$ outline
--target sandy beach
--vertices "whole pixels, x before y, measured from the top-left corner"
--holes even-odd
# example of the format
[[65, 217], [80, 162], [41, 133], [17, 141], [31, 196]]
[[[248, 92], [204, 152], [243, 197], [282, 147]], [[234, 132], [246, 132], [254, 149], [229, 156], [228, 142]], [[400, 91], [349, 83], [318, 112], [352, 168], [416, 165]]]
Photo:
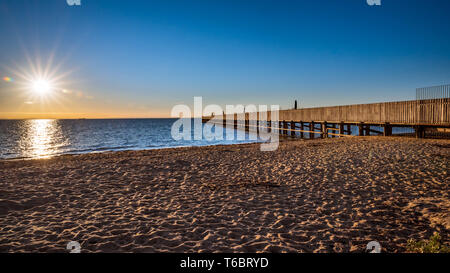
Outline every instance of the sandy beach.
[[405, 252], [408, 239], [427, 239], [437, 230], [447, 245], [450, 241], [450, 180], [449, 175], [450, 141], [391, 137], [356, 137], [338, 139], [283, 141], [275, 152], [261, 152], [258, 144], [250, 144], [104, 153], [63, 156], [47, 159], [20, 161], [0, 161], [0, 252], [64, 252], [68, 241], [79, 241], [83, 252], [364, 252], [368, 241], [379, 241], [383, 252]]

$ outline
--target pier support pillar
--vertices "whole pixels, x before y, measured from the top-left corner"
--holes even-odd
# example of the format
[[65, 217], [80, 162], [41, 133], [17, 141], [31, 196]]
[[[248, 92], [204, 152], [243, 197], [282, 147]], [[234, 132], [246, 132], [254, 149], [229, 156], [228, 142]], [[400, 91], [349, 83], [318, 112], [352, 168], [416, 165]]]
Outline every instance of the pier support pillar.
[[[291, 130], [295, 130], [295, 126], [296, 128], [295, 123], [292, 119], [291, 122], [290, 128]], [[291, 136], [294, 137], [295, 137], [295, 131], [291, 131]]]
[[343, 134], [341, 135], [345, 134], [344, 129], [344, 124], [342, 121], [339, 125], [339, 134]]
[[285, 119], [283, 122], [284, 134], [285, 135], [287, 136], [288, 134], [288, 123]]
[[370, 136], [370, 125], [366, 125], [365, 127], [365, 131], [364, 135], [366, 136]]
[[364, 125], [362, 122], [358, 124], [359, 134], [359, 136], [363, 136], [364, 134]]
[[351, 125], [349, 124], [347, 124], [347, 134], [350, 135], [352, 134], [351, 129]]
[[322, 126], [322, 138], [328, 138], [328, 130], [327, 126], [328, 126], [326, 121], [321, 124]]
[[309, 128], [310, 134], [309, 132], [310, 139], [314, 139], [315, 136], [314, 133], [311, 133], [315, 131], [315, 129], [314, 122], [310, 122], [309, 124]]
[[389, 122], [386, 122], [383, 127], [384, 127], [383, 134], [385, 136], [391, 136], [392, 134], [392, 127]]
[[301, 129], [300, 134], [300, 138], [303, 138], [304, 134], [303, 136], [304, 125], [303, 121], [300, 121], [300, 131]]
[[422, 126], [416, 126], [414, 127], [415, 131], [415, 134], [416, 138], [424, 138], [425, 136], [425, 128]]

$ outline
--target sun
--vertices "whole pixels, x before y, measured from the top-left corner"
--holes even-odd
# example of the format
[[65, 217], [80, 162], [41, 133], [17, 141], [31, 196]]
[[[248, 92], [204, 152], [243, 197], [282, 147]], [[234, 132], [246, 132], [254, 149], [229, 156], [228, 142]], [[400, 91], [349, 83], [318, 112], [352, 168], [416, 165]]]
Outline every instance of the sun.
[[47, 80], [43, 79], [38, 79], [31, 82], [31, 91], [35, 94], [42, 96], [46, 95], [51, 92], [53, 88], [51, 82]]
[[70, 98], [64, 94], [72, 94], [64, 88], [72, 83], [66, 79], [74, 70], [67, 70], [63, 72], [58, 69], [64, 66], [63, 62], [54, 64], [54, 59], [55, 53], [51, 53], [47, 58], [47, 62], [42, 62], [43, 57], [38, 54], [35, 58], [34, 58], [26, 52], [25, 53], [27, 63], [23, 66], [9, 67], [5, 67], [14, 78], [14, 82], [22, 97], [24, 97], [24, 103], [30, 107], [39, 104], [42, 106], [47, 106], [56, 104], [61, 105], [64, 99], [65, 100]]

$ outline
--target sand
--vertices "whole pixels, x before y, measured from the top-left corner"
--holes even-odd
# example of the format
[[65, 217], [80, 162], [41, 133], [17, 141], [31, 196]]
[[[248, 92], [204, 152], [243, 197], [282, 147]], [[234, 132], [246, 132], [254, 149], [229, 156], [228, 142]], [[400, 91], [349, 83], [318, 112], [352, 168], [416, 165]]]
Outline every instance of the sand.
[[79, 241], [83, 252], [364, 252], [368, 242], [375, 240], [381, 243], [383, 252], [404, 252], [408, 239], [426, 239], [436, 230], [449, 243], [450, 218], [449, 175], [450, 141], [373, 137], [357, 137], [338, 139], [285, 141], [276, 152], [260, 152], [258, 144], [200, 147], [63, 156], [47, 159], [23, 161], [0, 161], [0, 252], [64, 252], [68, 241]]

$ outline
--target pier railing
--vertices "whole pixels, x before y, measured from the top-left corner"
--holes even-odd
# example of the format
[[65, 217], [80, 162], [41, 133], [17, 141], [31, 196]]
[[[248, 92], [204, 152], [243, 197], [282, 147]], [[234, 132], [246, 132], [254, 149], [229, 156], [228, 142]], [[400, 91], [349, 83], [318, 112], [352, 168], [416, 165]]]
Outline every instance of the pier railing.
[[[356, 124], [361, 123], [382, 124], [387, 123], [401, 125], [422, 125], [450, 127], [450, 98], [443, 98], [439, 99], [430, 99], [409, 101], [391, 102], [339, 106], [323, 107], [307, 108], [292, 110], [280, 110], [278, 120], [311, 122], [346, 123]], [[255, 113], [245, 113], [245, 120], [253, 120], [256, 115]], [[234, 114], [233, 120], [244, 120], [244, 114]], [[268, 111], [266, 120], [271, 121], [271, 115]], [[216, 116], [217, 119], [226, 119], [226, 117]]]
[[412, 125], [435, 125], [450, 126], [450, 98], [444, 98], [440, 99], [435, 99], [379, 103], [324, 107], [308, 108], [293, 110], [281, 110], [279, 113], [279, 120], [309, 121], [315, 121], [319, 122], [323, 121], [334, 122], [357, 123], [377, 123], [379, 124], [386, 123]]

